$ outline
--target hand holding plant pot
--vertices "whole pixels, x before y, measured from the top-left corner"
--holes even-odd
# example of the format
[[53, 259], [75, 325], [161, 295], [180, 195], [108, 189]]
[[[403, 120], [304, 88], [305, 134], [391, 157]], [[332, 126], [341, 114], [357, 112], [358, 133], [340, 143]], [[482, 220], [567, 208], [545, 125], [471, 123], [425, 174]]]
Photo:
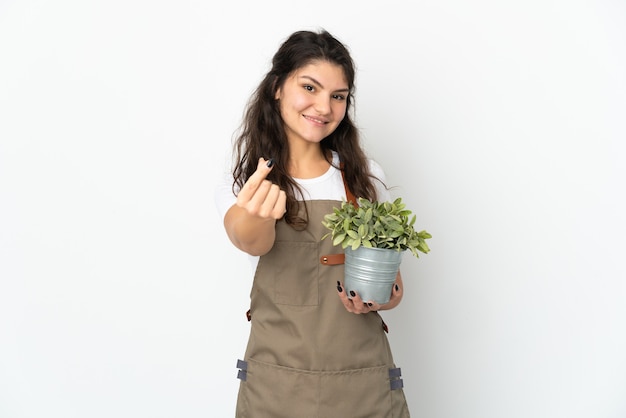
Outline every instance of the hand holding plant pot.
[[414, 229], [416, 218], [399, 198], [392, 202], [377, 202], [359, 198], [357, 208], [353, 203], [344, 201], [341, 206], [325, 216], [322, 224], [331, 231], [322, 238], [322, 240], [330, 236], [336, 246], [340, 245], [345, 251], [345, 286], [347, 291], [353, 290], [359, 294], [363, 300], [373, 300], [380, 304], [388, 302], [404, 251], [409, 250], [414, 256], [419, 258], [419, 252], [426, 253], [430, 251], [426, 241], [432, 237], [426, 230], [418, 232]]

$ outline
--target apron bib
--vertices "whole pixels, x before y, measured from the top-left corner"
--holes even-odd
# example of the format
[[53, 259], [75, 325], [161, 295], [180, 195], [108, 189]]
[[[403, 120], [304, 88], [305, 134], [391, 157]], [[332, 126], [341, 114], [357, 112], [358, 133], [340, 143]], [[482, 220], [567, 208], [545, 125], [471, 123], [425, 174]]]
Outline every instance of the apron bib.
[[342, 248], [333, 246], [331, 239], [320, 240], [328, 231], [321, 223], [322, 218], [342, 202], [328, 200], [306, 201], [309, 219], [306, 229], [297, 231], [281, 220], [276, 223], [276, 239], [272, 250], [260, 258], [252, 286], [250, 312], [251, 330], [244, 360], [238, 362], [240, 385], [237, 403], [236, 418], [408, 418], [409, 414], [403, 391], [400, 370], [395, 366], [380, 315], [376, 311], [365, 314], [354, 314], [347, 311], [338, 297], [337, 282], [343, 282], [344, 270], [343, 264], [328, 265], [320, 261], [326, 255], [342, 253]]

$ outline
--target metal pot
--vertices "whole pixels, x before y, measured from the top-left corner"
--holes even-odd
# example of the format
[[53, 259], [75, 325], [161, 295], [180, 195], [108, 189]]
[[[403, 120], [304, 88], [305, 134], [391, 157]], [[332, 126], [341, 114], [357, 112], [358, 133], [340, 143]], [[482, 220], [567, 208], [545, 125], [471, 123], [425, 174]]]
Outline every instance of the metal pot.
[[381, 304], [387, 303], [390, 298], [392, 290], [401, 261], [403, 253], [392, 249], [371, 248], [365, 247], [358, 247], [355, 251], [348, 247], [345, 250], [345, 272], [344, 285], [349, 296], [351, 290], [359, 294], [362, 300], [366, 302], [371, 300]]

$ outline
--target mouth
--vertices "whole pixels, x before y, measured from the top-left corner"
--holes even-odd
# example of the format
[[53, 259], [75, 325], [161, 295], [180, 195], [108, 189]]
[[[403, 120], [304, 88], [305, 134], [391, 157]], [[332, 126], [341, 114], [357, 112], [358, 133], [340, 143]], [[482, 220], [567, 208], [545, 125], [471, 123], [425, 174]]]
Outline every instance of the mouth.
[[307, 119], [307, 120], [319, 125], [324, 125], [328, 123], [328, 121], [327, 120], [311, 117], [312, 116], [303, 115], [304, 118]]

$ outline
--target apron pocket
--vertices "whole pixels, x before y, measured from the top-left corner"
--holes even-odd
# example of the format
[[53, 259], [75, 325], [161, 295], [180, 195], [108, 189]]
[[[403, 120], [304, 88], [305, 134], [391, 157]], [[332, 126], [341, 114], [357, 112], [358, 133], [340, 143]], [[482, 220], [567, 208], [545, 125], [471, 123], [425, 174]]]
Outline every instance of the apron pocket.
[[318, 418], [318, 383], [319, 379], [317, 374], [290, 368], [272, 365], [249, 359], [247, 366], [247, 375], [245, 381], [241, 381], [237, 406], [237, 418], [257, 418], [261, 417], [282, 418]]
[[309, 306], [317, 306], [319, 303], [319, 296], [318, 271], [319, 267], [318, 252], [318, 244], [309, 242], [276, 242], [274, 246], [280, 248], [279, 254], [288, 254], [290, 261], [289, 263], [273, 263], [274, 291], [274, 303], [284, 305]]
[[392, 381], [397, 381], [398, 377], [391, 377], [390, 368], [386, 366], [332, 372], [328, 371], [314, 372], [273, 365], [248, 358], [246, 380], [241, 380], [237, 411], [237, 418], [256, 418], [260, 417], [287, 418], [349, 417], [354, 418], [409, 418], [408, 409], [402, 388], [393, 388]]
[[320, 412], [318, 416], [325, 417], [391, 418], [396, 416], [392, 414], [392, 396], [389, 375], [389, 366], [376, 367], [329, 373], [329, 372], [321, 374]]

